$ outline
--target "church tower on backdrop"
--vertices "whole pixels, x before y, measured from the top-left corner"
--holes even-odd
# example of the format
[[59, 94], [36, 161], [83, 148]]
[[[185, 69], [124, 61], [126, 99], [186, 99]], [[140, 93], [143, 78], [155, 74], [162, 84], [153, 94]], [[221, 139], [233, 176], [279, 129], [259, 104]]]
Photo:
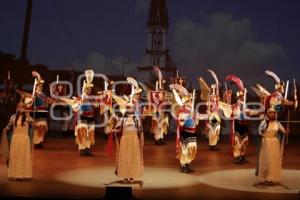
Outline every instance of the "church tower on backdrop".
[[146, 61], [143, 66], [138, 66], [138, 71], [148, 71], [153, 72], [153, 66], [158, 66], [161, 70], [165, 79], [169, 82], [170, 78], [176, 74], [176, 68], [169, 53], [169, 50], [167, 45], [169, 24], [167, 2], [167, 0], [150, 0], [149, 13], [147, 24], [147, 44], [145, 52], [146, 54]]
[[168, 54], [169, 51], [167, 47], [167, 40], [169, 24], [168, 19], [168, 11], [167, 7], [166, 0], [151, 0], [150, 4], [149, 13], [149, 18], [147, 24], [147, 42], [146, 55], [148, 56], [149, 60], [149, 64], [153, 65], [157, 65], [163, 67], [167, 66], [166, 65]]

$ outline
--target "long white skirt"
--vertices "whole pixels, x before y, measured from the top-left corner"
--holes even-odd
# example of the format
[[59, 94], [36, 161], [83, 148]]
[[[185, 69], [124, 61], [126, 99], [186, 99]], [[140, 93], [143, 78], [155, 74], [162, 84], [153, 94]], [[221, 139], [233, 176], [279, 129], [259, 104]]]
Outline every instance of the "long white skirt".
[[11, 178], [32, 178], [32, 155], [30, 141], [28, 134], [28, 129], [24, 128], [21, 131], [19, 127], [18, 131], [13, 134], [11, 143], [10, 148], [9, 156], [8, 177]]

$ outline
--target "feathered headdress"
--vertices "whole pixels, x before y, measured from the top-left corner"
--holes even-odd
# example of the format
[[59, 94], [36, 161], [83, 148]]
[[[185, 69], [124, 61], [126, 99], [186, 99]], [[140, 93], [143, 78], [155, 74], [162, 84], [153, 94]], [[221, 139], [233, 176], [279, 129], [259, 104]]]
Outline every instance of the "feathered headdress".
[[170, 87], [171, 90], [174, 89], [178, 91], [181, 96], [185, 96], [189, 94], [188, 90], [182, 86], [178, 84], [171, 84]]
[[267, 75], [272, 77], [275, 81], [276, 82], [275, 87], [276, 90], [280, 88], [283, 88], [284, 86], [284, 82], [280, 80], [280, 78], [273, 72], [269, 70], [266, 70], [265, 72]]
[[159, 67], [157, 66], [153, 66], [155, 74], [157, 75], [159, 80], [158, 79], [159, 89], [163, 89], [163, 76], [161, 71]]
[[238, 86], [239, 90], [236, 95], [238, 96], [236, 97], [239, 97], [243, 95], [244, 95], [244, 91], [245, 91], [244, 85], [240, 78], [237, 77], [237, 76], [230, 74], [232, 75], [228, 75], [226, 78], [226, 80], [232, 81], [233, 82]]
[[35, 71], [32, 71], [32, 75], [35, 79], [36, 77], [36, 84], [43, 84], [44, 82], [44, 81], [41, 77], [39, 73]]
[[207, 101], [209, 97], [210, 94], [216, 92], [217, 96], [219, 93], [219, 81], [216, 74], [213, 70], [209, 69], [208, 71], [212, 76], [215, 81], [215, 84], [212, 84], [210, 88], [208, 85], [202, 77], [198, 77], [197, 79], [200, 86], [201, 91], [201, 95], [200, 96], [203, 101]]
[[175, 97], [176, 102], [181, 106], [186, 102], [192, 99], [192, 98], [191, 94], [187, 91], [187, 89], [182, 86], [178, 84], [171, 84], [170, 87], [171, 91], [172, 90]]
[[90, 69], [89, 70], [85, 70], [86, 82], [85, 82], [83, 87], [86, 88], [88, 88], [93, 87], [92, 80], [93, 82], [94, 75], [94, 71]]
[[134, 89], [134, 93], [136, 94], [142, 92], [142, 90], [139, 86], [138, 82], [132, 77], [127, 77], [127, 82], [129, 82]]
[[[134, 78], [130, 77], [128, 77], [127, 80], [131, 85], [131, 94], [128, 96], [124, 95], [123, 97], [113, 94], [112, 96], [113, 98], [119, 106], [120, 107], [120, 111], [123, 115], [127, 112], [132, 112], [135, 108], [135, 106], [133, 102], [133, 98], [136, 93], [136, 88], [135, 90], [136, 85], [138, 88], [138, 84], [137, 82]], [[139, 89], [141, 90], [140, 87]]]
[[209, 69], [208, 72], [210, 72], [215, 81], [216, 94], [218, 95], [219, 93], [219, 81], [216, 74], [213, 70]]

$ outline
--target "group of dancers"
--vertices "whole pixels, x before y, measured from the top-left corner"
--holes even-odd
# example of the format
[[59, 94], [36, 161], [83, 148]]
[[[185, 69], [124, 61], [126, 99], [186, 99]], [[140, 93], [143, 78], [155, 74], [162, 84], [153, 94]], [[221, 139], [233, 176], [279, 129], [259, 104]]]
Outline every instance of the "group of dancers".
[[[62, 86], [57, 79], [55, 87], [51, 87], [51, 97], [47, 97], [43, 92], [44, 81], [38, 72], [31, 72], [34, 78], [33, 91], [29, 93], [17, 90], [21, 97], [15, 113], [10, 119], [8, 125], [4, 128], [1, 141], [1, 157], [8, 165], [8, 176], [10, 180], [32, 179], [32, 152], [34, 148], [43, 148], [43, 143], [48, 129], [47, 118], [49, 106], [56, 102], [67, 105], [71, 108], [76, 118], [74, 132], [75, 142], [78, 146], [79, 156], [93, 156], [92, 148], [95, 143], [95, 135], [96, 113], [102, 115], [105, 122], [104, 132], [108, 135], [107, 148], [108, 152], [116, 151], [115, 174], [126, 182], [130, 182], [141, 177], [144, 169], [143, 154], [145, 124], [150, 124], [149, 131], [153, 133], [156, 145], [165, 145], [164, 137], [169, 131], [170, 119], [174, 119], [176, 123], [176, 155], [180, 164], [180, 172], [189, 173], [194, 171], [191, 167], [191, 162], [196, 158], [197, 148], [197, 126], [200, 120], [205, 120], [205, 132], [207, 136], [210, 150], [214, 151], [218, 150], [217, 145], [221, 131], [221, 120], [228, 119], [231, 123], [230, 141], [235, 164], [242, 164], [246, 162], [248, 139], [248, 122], [254, 116], [261, 121], [258, 130], [258, 137], [260, 141], [256, 174], [268, 184], [280, 181], [280, 175], [282, 163], [284, 136], [288, 134], [289, 130], [283, 127], [279, 121], [284, 119], [285, 106], [292, 106], [296, 109], [298, 105], [296, 84], [294, 79], [293, 101], [288, 100], [288, 94], [289, 82], [285, 83], [272, 71], [266, 70], [266, 74], [276, 81], [275, 90], [271, 93], [259, 84], [251, 88], [261, 99], [261, 107], [252, 108], [247, 105], [247, 90], [239, 77], [231, 74], [226, 77], [226, 81], [234, 83], [238, 89], [235, 96], [230, 89], [222, 87], [216, 73], [212, 70], [207, 70], [213, 77], [214, 83], [209, 86], [203, 78], [199, 76], [200, 94], [196, 94], [196, 90], [188, 91], [185, 87], [183, 77], [176, 76], [166, 90], [166, 82], [159, 67], [153, 66], [158, 79], [153, 90], [147, 88], [132, 77], [126, 77], [126, 87], [129, 91], [125, 92], [121, 95], [114, 91], [113, 80], [109, 80], [105, 75], [101, 74], [104, 84], [103, 90], [96, 93], [93, 89], [94, 71], [90, 69], [86, 69], [80, 97], [65, 98], [62, 94]], [[196, 98], [200, 96], [201, 102], [205, 102], [205, 111], [201, 113], [196, 105]], [[142, 98], [142, 93], [146, 94], [147, 98]]]

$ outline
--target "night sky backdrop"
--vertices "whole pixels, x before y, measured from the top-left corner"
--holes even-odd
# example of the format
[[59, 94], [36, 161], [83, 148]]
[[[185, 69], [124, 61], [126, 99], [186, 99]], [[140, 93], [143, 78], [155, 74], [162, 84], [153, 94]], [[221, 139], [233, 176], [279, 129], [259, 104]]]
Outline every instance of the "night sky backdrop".
[[[198, 88], [195, 77], [200, 76], [207, 78], [207, 82], [213, 82], [207, 71], [208, 68], [214, 69], [219, 75], [220, 81], [224, 82], [224, 77], [228, 74], [236, 74], [249, 86], [257, 82], [272, 86], [275, 82], [264, 74], [264, 69], [271, 69], [283, 80], [291, 79], [295, 76], [299, 83], [300, 77], [299, 45], [300, 47], [300, 0], [295, 0], [246, 0], [168, 0], [169, 22], [168, 45], [172, 59], [181, 72], [193, 81], [194, 86]], [[40, 1], [34, 0], [28, 51], [28, 58], [32, 64], [42, 63], [53, 69], [84, 69], [86, 65], [92, 66], [97, 72], [106, 74], [121, 73], [122, 61], [127, 60], [125, 74], [137, 75], [136, 66], [142, 64], [146, 46], [146, 25], [148, 18], [149, 0], [46, 0]], [[0, 0], [0, 51], [7, 53], [13, 53], [19, 58], [27, 0]]]

